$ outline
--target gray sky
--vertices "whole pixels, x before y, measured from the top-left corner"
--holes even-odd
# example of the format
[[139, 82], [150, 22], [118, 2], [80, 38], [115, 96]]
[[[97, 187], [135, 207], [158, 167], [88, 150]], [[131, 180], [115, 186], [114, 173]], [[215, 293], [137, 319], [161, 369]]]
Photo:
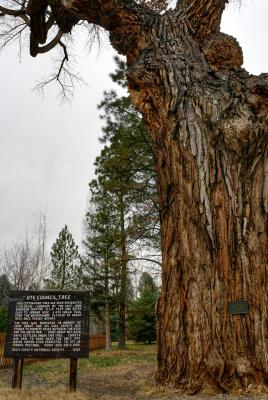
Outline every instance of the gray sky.
[[[82, 220], [85, 212], [88, 194], [88, 183], [94, 172], [94, 160], [100, 149], [98, 139], [101, 129], [101, 123], [96, 106], [101, 101], [103, 91], [111, 88], [111, 82], [108, 74], [114, 70], [113, 52], [110, 46], [106, 43], [98, 56], [97, 50], [87, 54], [82, 45], [78, 53], [76, 68], [89, 84], [78, 89], [71, 105], [60, 103], [56, 86], [50, 87], [43, 97], [31, 90], [49, 70], [52, 63], [49, 56], [42, 55], [33, 60], [26, 49], [21, 63], [17, 57], [18, 49], [14, 46], [0, 55], [0, 144], [0, 249], [6, 244], [23, 235], [26, 229], [31, 227], [34, 221], [34, 216], [41, 212], [46, 212], [48, 229], [48, 239], [49, 247], [53, 243], [62, 227], [67, 224], [77, 243], [80, 244]], [[268, 0], [244, 0], [242, 7], [232, 5], [228, 7], [223, 19], [222, 30], [236, 37], [242, 46], [244, 52], [245, 68], [255, 74], [268, 71], [268, 26], [267, 22], [268, 10]]]

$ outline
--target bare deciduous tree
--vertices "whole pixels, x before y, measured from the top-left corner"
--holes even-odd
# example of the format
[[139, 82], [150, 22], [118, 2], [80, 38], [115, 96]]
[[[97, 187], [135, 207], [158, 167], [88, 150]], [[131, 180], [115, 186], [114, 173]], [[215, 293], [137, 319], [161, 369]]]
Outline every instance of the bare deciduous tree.
[[46, 255], [46, 220], [44, 215], [39, 217], [38, 225], [32, 234], [26, 233], [24, 238], [11, 244], [4, 250], [2, 252], [0, 259], [0, 270], [8, 279], [11, 283], [13, 289], [23, 290], [40, 288], [48, 270], [48, 261]]

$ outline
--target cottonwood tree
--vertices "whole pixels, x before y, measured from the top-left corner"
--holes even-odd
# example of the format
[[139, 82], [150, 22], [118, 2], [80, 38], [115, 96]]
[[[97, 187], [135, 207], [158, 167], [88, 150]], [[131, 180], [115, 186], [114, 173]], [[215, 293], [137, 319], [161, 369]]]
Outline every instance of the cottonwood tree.
[[[161, 296], [158, 306], [158, 382], [171, 383], [193, 393], [207, 386], [225, 391], [234, 390], [253, 384], [267, 382], [268, 367], [267, 348], [268, 297], [267, 254], [268, 179], [268, 74], [253, 76], [241, 68], [243, 60], [242, 50], [235, 39], [220, 32], [221, 17], [228, 0], [179, 0], [173, 9], [161, 14], [145, 4], [139, 4], [133, 0], [51, 0], [39, 2], [33, 1], [20, 3], [8, 1], [5, 5], [15, 5], [12, 10], [1, 7], [0, 11], [3, 17], [9, 16], [26, 23], [31, 29], [31, 51], [33, 55], [46, 51], [59, 41], [58, 37], [46, 44], [46, 32], [54, 22], [59, 28], [58, 35], [69, 31], [80, 20], [103, 27], [109, 32], [112, 46], [127, 57], [127, 79], [132, 100], [141, 112], [153, 139], [161, 215], [163, 266], [163, 280]], [[227, 308], [228, 302], [239, 299], [248, 300], [251, 309], [247, 315], [228, 315]]]

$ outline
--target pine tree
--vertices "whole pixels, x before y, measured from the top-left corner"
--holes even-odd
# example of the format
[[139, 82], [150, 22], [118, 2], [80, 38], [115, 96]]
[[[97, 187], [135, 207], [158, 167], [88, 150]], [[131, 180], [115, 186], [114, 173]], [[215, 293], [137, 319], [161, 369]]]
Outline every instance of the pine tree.
[[75, 289], [81, 287], [82, 277], [82, 264], [79, 255], [78, 251], [78, 247], [75, 243], [71, 234], [68, 230], [67, 225], [60, 231], [58, 238], [52, 246], [51, 254], [51, 261], [53, 266], [50, 279], [46, 281], [48, 287], [55, 289]]
[[147, 272], [143, 272], [141, 276], [140, 277], [138, 287], [139, 296], [141, 296], [147, 291], [152, 292], [157, 298], [159, 290], [158, 289], [154, 279], [151, 274], [150, 274]]
[[111, 198], [108, 193], [103, 192], [103, 188], [97, 180], [93, 180], [90, 184], [91, 194], [91, 209], [87, 212], [85, 222], [85, 238], [83, 242], [84, 251], [85, 277], [85, 284], [91, 289], [91, 309], [99, 318], [104, 320], [106, 336], [106, 351], [112, 350], [111, 339], [110, 314], [111, 307], [115, 306], [118, 289], [117, 285], [118, 279], [118, 270], [116, 260], [116, 254], [115, 239], [117, 235], [118, 226]]
[[[115, 91], [104, 92], [104, 98], [99, 107], [102, 113], [101, 117], [105, 122], [103, 129], [103, 134], [100, 140], [105, 146], [100, 155], [96, 160], [96, 172], [98, 176], [105, 176], [105, 186], [107, 190], [114, 194], [115, 198], [121, 207], [125, 204], [125, 213], [128, 218], [127, 224], [128, 236], [132, 238], [133, 243], [140, 240], [143, 242], [143, 248], [147, 244], [151, 248], [153, 244], [158, 251], [159, 249], [160, 234], [159, 227], [159, 210], [157, 204], [157, 198], [156, 179], [154, 165], [154, 149], [152, 141], [143, 123], [141, 115], [133, 105], [129, 96], [118, 96]], [[115, 57], [116, 69], [110, 76], [115, 83], [122, 87], [126, 86], [125, 74], [126, 64], [117, 57]]]
[[[104, 98], [99, 107], [102, 112], [102, 118], [105, 122], [101, 139], [104, 146], [95, 163], [95, 171], [97, 178], [90, 183], [91, 197], [90, 201], [95, 211], [95, 216], [90, 216], [97, 222], [92, 232], [92, 225], [88, 219], [88, 233], [86, 241], [92, 248], [95, 234], [98, 238], [98, 246], [102, 247], [104, 238], [102, 230], [106, 227], [104, 250], [107, 245], [107, 237], [109, 244], [109, 251], [104, 254], [111, 256], [111, 248], [113, 248], [112, 265], [116, 265], [116, 276], [109, 260], [109, 267], [112, 271], [117, 298], [119, 327], [119, 347], [124, 349], [125, 345], [129, 274], [129, 266], [130, 260], [143, 257], [139, 249], [143, 246], [143, 252], [146, 247], [151, 249], [153, 244], [159, 250], [159, 217], [156, 205], [156, 191], [155, 174], [153, 166], [153, 151], [150, 139], [143, 125], [141, 117], [130, 101], [129, 95], [120, 97], [113, 91], [104, 93]], [[125, 63], [116, 58], [117, 70], [111, 76], [113, 81], [124, 87], [125, 83], [124, 76]], [[96, 266], [99, 272], [91, 264], [91, 275], [94, 269], [95, 279], [102, 276], [106, 282], [111, 273], [102, 274], [105, 263], [105, 257], [101, 256], [101, 264]], [[107, 301], [107, 290], [104, 290], [104, 296]]]

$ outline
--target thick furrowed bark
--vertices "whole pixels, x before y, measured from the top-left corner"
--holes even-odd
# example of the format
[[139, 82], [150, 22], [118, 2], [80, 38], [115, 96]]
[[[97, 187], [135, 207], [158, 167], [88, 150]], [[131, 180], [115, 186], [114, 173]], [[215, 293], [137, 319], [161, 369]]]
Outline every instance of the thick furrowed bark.
[[[268, 128], [267, 123], [268, 107], [265, 78], [250, 77], [245, 71], [225, 70], [214, 73], [207, 66], [198, 48], [187, 33], [187, 25], [176, 28], [176, 24], [169, 21], [170, 31], [161, 30], [166, 36], [129, 70], [129, 82], [134, 101], [144, 114], [154, 140], [160, 199], [162, 231], [163, 275], [162, 293], [158, 306], [159, 327], [158, 332], [158, 382], [173, 384], [193, 393], [208, 387], [214, 390], [232, 391], [250, 384], [266, 383], [268, 375], [267, 350], [267, 324], [268, 320], [267, 295], [268, 284], [267, 243], [267, 160]], [[227, 314], [228, 302], [241, 299], [248, 300], [250, 307], [250, 314], [233, 316]]]
[[[202, 220], [203, 214], [198, 213], [196, 204], [200, 204], [198, 186], [198, 171], [195, 159], [188, 157], [180, 157], [180, 148], [175, 159], [180, 161], [180, 168], [175, 172], [177, 183], [181, 187], [179, 210], [173, 202], [165, 211], [163, 218], [163, 287], [158, 309], [159, 319], [159, 329], [158, 358], [159, 364], [158, 379], [162, 382], [168, 382], [182, 387], [191, 392], [198, 391], [208, 385], [218, 386], [225, 390], [230, 390], [253, 383], [266, 381], [268, 372], [266, 356], [267, 352], [267, 264], [267, 238], [264, 225], [267, 224], [267, 216], [255, 206], [262, 203], [262, 194], [259, 189], [263, 182], [263, 164], [261, 160], [256, 169], [251, 187], [253, 203], [248, 203], [255, 214], [247, 223], [253, 227], [246, 231], [249, 240], [239, 238], [244, 227], [238, 209], [234, 210], [232, 200], [229, 196], [225, 184], [218, 179], [212, 194], [213, 204], [214, 237], [217, 242], [213, 248]], [[245, 316], [227, 316], [227, 302], [245, 298], [250, 303], [250, 314]], [[261, 222], [261, 241], [253, 228], [257, 221]], [[239, 187], [236, 195], [240, 198]], [[178, 194], [173, 195], [178, 200]]]

